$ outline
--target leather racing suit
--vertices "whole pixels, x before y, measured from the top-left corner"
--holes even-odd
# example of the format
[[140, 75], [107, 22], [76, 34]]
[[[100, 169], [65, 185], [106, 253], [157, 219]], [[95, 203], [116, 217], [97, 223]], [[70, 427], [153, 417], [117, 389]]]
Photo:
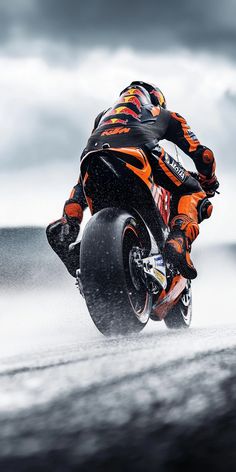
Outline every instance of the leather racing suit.
[[[82, 157], [89, 151], [101, 149], [104, 144], [114, 148], [136, 147], [141, 149], [146, 153], [152, 169], [154, 182], [169, 191], [172, 196], [172, 202], [170, 228], [174, 231], [178, 229], [184, 232], [187, 241], [190, 246], [199, 233], [199, 224], [204, 219], [210, 217], [213, 207], [207, 196], [207, 183], [211, 189], [211, 182], [215, 181], [215, 161], [213, 153], [208, 147], [202, 145], [185, 120], [181, 115], [150, 103], [141, 90], [136, 88], [127, 90], [112, 107], [97, 116], [92, 133], [83, 152]], [[69, 198], [65, 203], [63, 215], [65, 219], [63, 223], [70, 222], [79, 227], [83, 217], [83, 211], [88, 205], [79, 179], [78, 183], [74, 186]], [[198, 172], [198, 180], [161, 147], [159, 143], [163, 138], [176, 145], [193, 160]], [[195, 278], [191, 264], [191, 260], [188, 260], [189, 271], [183, 273], [184, 277]], [[75, 276], [74, 269], [69, 268], [66, 262], [66, 256], [61, 257], [60, 251], [56, 250], [51, 241], [49, 241], [53, 248], [64, 261], [71, 274]], [[204, 182], [206, 191], [203, 190]]]

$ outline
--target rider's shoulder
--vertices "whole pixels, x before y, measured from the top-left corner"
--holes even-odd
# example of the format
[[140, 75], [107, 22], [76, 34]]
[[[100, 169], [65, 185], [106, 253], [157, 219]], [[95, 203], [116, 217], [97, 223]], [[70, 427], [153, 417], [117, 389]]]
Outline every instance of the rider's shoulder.
[[179, 113], [174, 111], [170, 111], [169, 109], [170, 116], [172, 119], [173, 120], [181, 122], [186, 123], [186, 119]]

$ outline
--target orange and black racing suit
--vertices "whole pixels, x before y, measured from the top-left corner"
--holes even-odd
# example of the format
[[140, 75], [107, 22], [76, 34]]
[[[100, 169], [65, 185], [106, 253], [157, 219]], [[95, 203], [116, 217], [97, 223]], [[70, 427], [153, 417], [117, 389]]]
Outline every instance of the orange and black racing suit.
[[[110, 109], [102, 113], [96, 118], [94, 128], [82, 156], [89, 151], [101, 148], [105, 142], [114, 148], [134, 147], [143, 149], [146, 153], [152, 168], [154, 182], [172, 193], [172, 207], [171, 222], [172, 228], [180, 214], [182, 219], [182, 226], [191, 242], [195, 239], [199, 232], [198, 223], [211, 215], [212, 206], [199, 182], [159, 145], [160, 140], [165, 139], [175, 144], [193, 160], [201, 179], [211, 179], [215, 170], [215, 159], [212, 151], [201, 144], [188, 125], [185, 119], [177, 113], [172, 112], [146, 102], [140, 91], [135, 89], [132, 94], [125, 97], [121, 96], [119, 101]], [[65, 216], [78, 218], [81, 223], [84, 209], [87, 205], [82, 186], [78, 181], [64, 207]]]

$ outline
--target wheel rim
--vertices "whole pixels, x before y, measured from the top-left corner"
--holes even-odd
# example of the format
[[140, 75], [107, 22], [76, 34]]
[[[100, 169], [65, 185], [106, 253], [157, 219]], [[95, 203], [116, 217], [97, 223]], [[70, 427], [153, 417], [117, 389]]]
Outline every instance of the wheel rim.
[[187, 326], [189, 326], [191, 322], [192, 314], [192, 298], [191, 285], [189, 281], [188, 280], [187, 286], [181, 298], [181, 305], [182, 303], [181, 309], [181, 313], [184, 321]]
[[151, 306], [151, 298], [146, 288], [138, 276], [138, 272], [134, 264], [132, 256], [132, 251], [133, 247], [141, 246], [139, 239], [138, 234], [136, 230], [132, 225], [128, 225], [124, 230], [123, 235], [123, 255], [124, 267], [127, 289], [128, 296], [135, 315], [139, 320], [140, 322], [145, 323], [147, 322], [149, 317]]
[[191, 293], [189, 290], [187, 294], [186, 292], [182, 297], [181, 300], [184, 306], [187, 307], [188, 307], [191, 301]]

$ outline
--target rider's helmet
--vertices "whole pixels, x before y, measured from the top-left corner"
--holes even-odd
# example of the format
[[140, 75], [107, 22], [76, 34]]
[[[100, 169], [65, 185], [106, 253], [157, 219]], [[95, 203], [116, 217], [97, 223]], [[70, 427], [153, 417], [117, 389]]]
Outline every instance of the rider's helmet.
[[156, 106], [159, 105], [163, 108], [166, 108], [166, 101], [165, 97], [161, 91], [157, 86], [141, 81], [133, 81], [130, 85], [123, 90], [120, 95], [124, 94], [129, 88], [135, 88], [136, 86], [142, 88], [143, 90], [144, 88], [147, 93], [152, 104]]

